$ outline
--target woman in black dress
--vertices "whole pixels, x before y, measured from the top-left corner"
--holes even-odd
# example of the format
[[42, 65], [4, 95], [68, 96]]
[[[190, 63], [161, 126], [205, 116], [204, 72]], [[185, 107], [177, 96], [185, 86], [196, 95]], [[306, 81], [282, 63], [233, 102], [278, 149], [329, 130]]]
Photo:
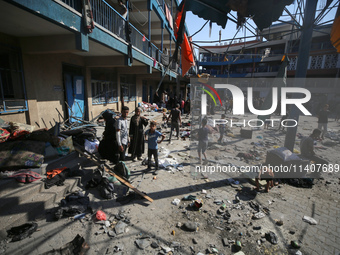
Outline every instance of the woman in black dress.
[[134, 161], [136, 161], [137, 156], [138, 160], [142, 160], [141, 156], [144, 152], [144, 137], [143, 132], [144, 134], [144, 128], [148, 123], [148, 119], [142, 116], [140, 116], [141, 112], [141, 110], [138, 106], [135, 110], [135, 115], [131, 118], [129, 131], [130, 141], [129, 153], [131, 153], [132, 159]]
[[105, 121], [105, 130], [103, 134], [103, 138], [99, 145], [98, 151], [101, 156], [101, 158], [110, 160], [114, 164], [118, 163], [119, 154], [118, 151], [118, 145], [116, 139], [116, 120], [114, 117], [112, 112], [108, 110], [106, 110], [102, 115]]

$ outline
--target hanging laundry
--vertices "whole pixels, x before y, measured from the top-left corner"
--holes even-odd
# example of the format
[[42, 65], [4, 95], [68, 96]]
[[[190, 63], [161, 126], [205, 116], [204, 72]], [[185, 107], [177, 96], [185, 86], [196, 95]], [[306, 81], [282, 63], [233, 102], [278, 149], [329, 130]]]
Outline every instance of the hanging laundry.
[[166, 3], [164, 6], [165, 6], [166, 19], [168, 20], [169, 24], [169, 25], [171, 28], [172, 30], [173, 28], [173, 19], [171, 13], [171, 12], [168, 7]]
[[95, 27], [94, 22], [93, 15], [91, 7], [90, 0], [84, 0], [83, 3], [83, 7], [85, 15], [83, 16], [85, 20], [84, 19], [85, 28], [89, 31], [87, 32], [92, 33], [92, 31]]

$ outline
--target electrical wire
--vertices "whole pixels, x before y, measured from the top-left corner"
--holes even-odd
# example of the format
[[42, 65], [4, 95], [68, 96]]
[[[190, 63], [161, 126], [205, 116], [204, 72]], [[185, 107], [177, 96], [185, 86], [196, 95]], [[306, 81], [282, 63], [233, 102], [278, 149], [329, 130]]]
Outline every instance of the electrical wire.
[[198, 33], [202, 31], [202, 30], [206, 25], [209, 21], [209, 19], [201, 28], [192, 35], [190, 36], [192, 37], [196, 35]]

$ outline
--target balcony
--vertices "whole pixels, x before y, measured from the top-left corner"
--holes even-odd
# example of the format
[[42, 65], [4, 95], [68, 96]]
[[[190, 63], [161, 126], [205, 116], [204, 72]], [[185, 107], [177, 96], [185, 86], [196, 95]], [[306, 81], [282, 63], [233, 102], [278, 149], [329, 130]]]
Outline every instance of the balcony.
[[[340, 59], [339, 54], [335, 53], [334, 54], [330, 54], [314, 55], [309, 57], [308, 70], [333, 69], [338, 68], [339, 68], [340, 64]], [[297, 56], [293, 56], [295, 57], [291, 57], [289, 62], [288, 69], [290, 71], [295, 71], [297, 66]]]
[[[113, 7], [103, 0], [94, 0], [90, 1], [92, 9], [93, 17], [96, 26], [98, 25], [106, 29], [117, 36], [126, 41], [126, 34], [125, 27], [126, 19], [121, 16]], [[130, 39], [133, 46], [145, 54], [155, 59], [160, 63], [160, 54], [157, 52], [162, 52], [153, 44], [138, 30], [137, 30], [133, 24], [129, 23], [131, 30]], [[79, 7], [79, 1], [71, 0], [60, 0], [64, 3], [75, 10], [81, 13], [81, 4]]]

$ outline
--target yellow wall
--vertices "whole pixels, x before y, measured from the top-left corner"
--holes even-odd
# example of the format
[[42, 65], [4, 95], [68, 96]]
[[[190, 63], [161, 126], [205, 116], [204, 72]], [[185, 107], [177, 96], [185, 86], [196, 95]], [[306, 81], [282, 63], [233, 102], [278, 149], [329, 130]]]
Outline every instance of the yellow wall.
[[24, 67], [26, 88], [29, 107], [29, 116], [28, 123], [33, 124], [36, 122], [39, 123], [40, 127], [46, 127], [43, 123], [42, 117], [48, 128], [51, 127], [50, 122], [54, 125], [54, 120], [58, 121], [62, 121], [62, 119], [59, 115], [56, 109], [56, 107], [65, 119], [67, 115], [63, 113], [66, 110], [62, 68], [63, 64], [82, 66], [84, 65], [82, 58], [72, 54], [43, 54], [37, 55], [23, 54], [23, 63]]
[[[26, 118], [25, 113], [17, 113], [13, 114], [2, 114], [1, 113], [0, 118], [6, 122], [14, 122], [25, 123], [26, 125]], [[33, 125], [35, 125], [34, 123]]]

